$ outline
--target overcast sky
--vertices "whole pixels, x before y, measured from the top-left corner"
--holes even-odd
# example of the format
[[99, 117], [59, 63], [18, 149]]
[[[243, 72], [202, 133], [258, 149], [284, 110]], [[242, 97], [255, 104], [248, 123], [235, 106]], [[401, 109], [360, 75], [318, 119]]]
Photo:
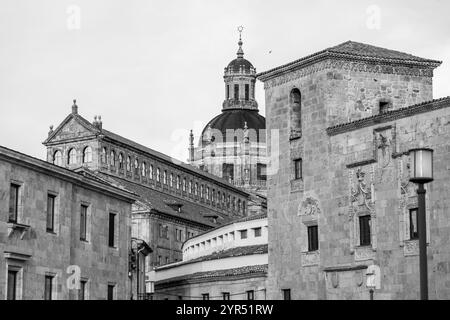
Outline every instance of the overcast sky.
[[[197, 135], [209, 120], [220, 112], [224, 96], [223, 69], [236, 56], [238, 36], [237, 26], [244, 25], [243, 37], [245, 57], [252, 62], [258, 72], [266, 70], [349, 40], [357, 41], [402, 51], [423, 57], [443, 60], [444, 64], [435, 73], [434, 98], [450, 95], [450, 18], [450, 0], [410, 1], [308, 1], [228, 0], [224, 1], [202, 0], [156, 1], [146, 0], [68, 0], [0, 0], [0, 145], [44, 159], [45, 147], [40, 143], [46, 139], [50, 123], [56, 127], [70, 112], [73, 98], [77, 98], [80, 114], [92, 122], [94, 115], [102, 115], [104, 128], [162, 152], [186, 160], [189, 128], [194, 128]], [[265, 115], [263, 85], [259, 82], [256, 87], [261, 113]]]

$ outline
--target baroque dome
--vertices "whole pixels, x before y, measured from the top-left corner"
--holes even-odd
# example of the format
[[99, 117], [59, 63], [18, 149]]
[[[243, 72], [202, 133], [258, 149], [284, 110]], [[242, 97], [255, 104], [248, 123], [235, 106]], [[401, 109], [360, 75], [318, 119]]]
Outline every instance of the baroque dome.
[[[206, 126], [203, 130], [201, 137], [208, 136], [205, 134], [209, 128], [219, 130], [222, 134], [223, 139], [225, 140], [227, 136], [227, 130], [243, 130], [246, 124], [248, 129], [252, 133], [253, 129], [256, 134], [257, 141], [253, 142], [265, 142], [266, 138], [265, 133], [266, 125], [266, 121], [264, 117], [259, 114], [258, 110], [242, 109], [227, 109], [217, 116], [212, 119]], [[200, 145], [202, 145], [204, 141], [200, 138]], [[260, 130], [265, 130], [261, 133]]]
[[255, 69], [251, 63], [247, 60], [239, 57], [233, 60], [228, 64], [227, 69], [230, 69], [234, 72], [240, 72], [241, 67], [242, 68], [244, 72], [250, 73], [249, 72], [253, 69]]

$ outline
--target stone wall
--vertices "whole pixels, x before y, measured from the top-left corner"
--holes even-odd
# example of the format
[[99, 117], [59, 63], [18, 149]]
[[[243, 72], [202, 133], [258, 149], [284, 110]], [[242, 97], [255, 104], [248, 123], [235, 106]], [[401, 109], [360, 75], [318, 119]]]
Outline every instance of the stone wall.
[[[305, 73], [292, 71], [266, 83], [266, 97], [268, 142], [275, 129], [279, 134], [278, 170], [268, 180], [269, 255], [268, 297], [278, 299], [282, 297], [281, 289], [292, 288], [292, 299], [368, 299], [368, 291], [365, 287], [365, 269], [372, 264], [380, 265], [382, 274], [382, 289], [376, 292], [376, 297], [402, 299], [418, 297], [418, 262], [416, 243], [406, 237], [408, 209], [415, 206], [414, 190], [405, 189], [408, 157], [401, 153], [421, 144], [435, 149], [435, 182], [429, 185], [430, 273], [430, 296], [437, 298], [449, 297], [448, 278], [445, 273], [450, 261], [447, 251], [450, 246], [447, 237], [449, 221], [445, 214], [445, 181], [447, 177], [448, 147], [447, 119], [450, 111], [444, 108], [386, 122], [355, 130], [330, 136], [326, 133], [328, 127], [379, 114], [379, 102], [391, 102], [390, 111], [432, 99], [432, 79], [430, 73], [402, 74], [358, 71], [353, 68], [341, 68], [332, 63], [322, 62], [326, 67], [311, 67], [314, 72]], [[302, 138], [289, 140], [290, 118], [290, 91], [298, 87], [302, 96]], [[372, 244], [369, 248], [359, 246], [358, 215], [369, 214], [372, 218]], [[319, 227], [319, 251], [311, 255], [307, 251], [306, 225], [316, 223]], [[303, 179], [294, 180], [293, 159], [303, 159]]]
[[[17, 285], [23, 299], [44, 299], [44, 277], [49, 273], [55, 276], [53, 299], [78, 299], [78, 290], [70, 290], [67, 286], [68, 273], [67, 268], [72, 265], [80, 266], [82, 279], [88, 280], [88, 299], [106, 299], [108, 282], [116, 284], [116, 299], [128, 299], [130, 294], [128, 286], [128, 253], [129, 249], [131, 202], [88, 186], [83, 187], [64, 178], [64, 174], [24, 166], [0, 159], [0, 298], [5, 299], [7, 267], [12, 266], [22, 268], [23, 280]], [[8, 223], [10, 184], [12, 182], [21, 184], [21, 192], [20, 199], [21, 207], [17, 223], [29, 226], [24, 232]], [[47, 197], [48, 191], [56, 195], [55, 228], [53, 233], [47, 232], [46, 227]], [[80, 241], [80, 203], [89, 204], [88, 215], [88, 237], [87, 242]], [[116, 213], [117, 248], [108, 247], [108, 230], [109, 212]], [[21, 261], [14, 258], [8, 258], [8, 253], [25, 254], [28, 258]]]

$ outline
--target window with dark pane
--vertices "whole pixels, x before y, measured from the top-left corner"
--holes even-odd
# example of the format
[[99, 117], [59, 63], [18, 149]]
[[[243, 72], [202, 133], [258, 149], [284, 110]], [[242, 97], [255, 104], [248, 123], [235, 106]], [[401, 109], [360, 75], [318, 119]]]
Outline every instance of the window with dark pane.
[[249, 99], [249, 84], [245, 84], [245, 100], [248, 101]]
[[318, 226], [316, 225], [314, 226], [308, 226], [307, 230], [308, 232], [308, 251], [311, 252], [317, 251], [319, 249], [318, 232]]
[[80, 214], [80, 240], [85, 241], [87, 241], [87, 222], [88, 206], [84, 205], [81, 205]]
[[115, 247], [115, 236], [116, 214], [114, 213], [109, 213], [109, 226], [108, 241], [109, 247]]
[[251, 291], [247, 291], [247, 300], [254, 300], [254, 290], [249, 290]]
[[14, 270], [8, 270], [7, 287], [7, 300], [16, 300], [17, 298], [17, 294], [16, 296], [17, 290], [16, 291], [17, 286], [17, 279], [18, 271]]
[[17, 223], [18, 219], [19, 198], [20, 190], [20, 185], [15, 184], [11, 184], [10, 187], [9, 211], [9, 213], [8, 222]]
[[107, 300], [114, 300], [114, 297], [115, 285], [111, 284], [108, 284], [107, 291]]
[[204, 300], [209, 300], [209, 293], [206, 293], [202, 294], [203, 301]]
[[51, 194], [48, 194], [47, 201], [47, 209], [46, 230], [49, 232], [53, 232], [54, 230], [54, 226], [55, 208], [56, 196]]
[[409, 210], [410, 234], [410, 239], [412, 240], [419, 239], [418, 228], [418, 209], [416, 208]]
[[228, 292], [224, 292], [222, 293], [223, 299], [224, 300], [230, 300], [230, 293]]
[[54, 276], [50, 275], [46, 275], [45, 278], [44, 298], [46, 300], [52, 300], [53, 282]]
[[302, 159], [297, 159], [295, 160], [294, 161], [294, 167], [295, 175], [295, 179], [298, 180], [303, 178], [302, 173]]
[[79, 291], [78, 300], [86, 300], [87, 281], [88, 280], [81, 280], [80, 283], [80, 287]]
[[239, 100], [239, 86], [240, 85], [236, 84], [234, 86], [234, 98], [235, 100]]
[[283, 296], [283, 300], [291, 300], [291, 289], [284, 289], [282, 290]]
[[371, 218], [370, 214], [365, 216], [361, 216], [359, 217], [360, 237], [360, 245], [363, 246], [370, 246], [371, 244]]

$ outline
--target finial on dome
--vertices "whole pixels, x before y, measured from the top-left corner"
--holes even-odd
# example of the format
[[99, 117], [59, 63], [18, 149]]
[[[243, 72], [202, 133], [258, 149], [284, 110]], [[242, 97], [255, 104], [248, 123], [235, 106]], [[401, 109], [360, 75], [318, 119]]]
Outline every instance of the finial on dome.
[[244, 28], [243, 26], [239, 26], [238, 29], [239, 35], [239, 39], [238, 43], [239, 47], [237, 54], [238, 59], [239, 58], [243, 58], [244, 54], [242, 47], [243, 42], [242, 41], [242, 37], [241, 39], [242, 32]]

